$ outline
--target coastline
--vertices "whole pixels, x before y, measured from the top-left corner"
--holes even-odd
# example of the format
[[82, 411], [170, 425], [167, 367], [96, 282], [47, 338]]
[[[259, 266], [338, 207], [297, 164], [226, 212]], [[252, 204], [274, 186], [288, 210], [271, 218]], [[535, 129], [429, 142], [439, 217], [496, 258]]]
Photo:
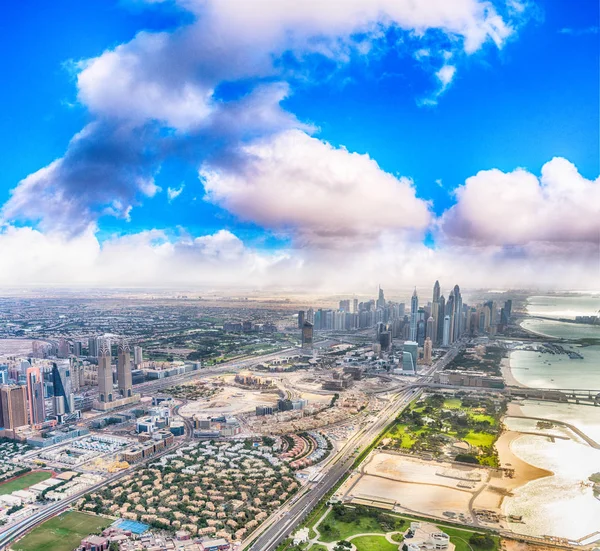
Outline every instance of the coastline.
[[512, 449], [512, 443], [524, 436], [522, 433], [509, 430], [505, 430], [501, 435], [496, 442], [496, 448], [498, 452], [500, 467], [506, 469], [514, 469], [514, 476], [511, 478], [506, 477], [499, 481], [495, 481], [495, 484], [509, 491], [511, 491], [535, 480], [553, 475], [555, 474], [551, 471], [537, 467], [523, 460], [514, 453]]
[[527, 388], [523, 384], [518, 381], [514, 376], [510, 364], [510, 358], [511, 350], [508, 357], [502, 359], [500, 366], [502, 376], [506, 385], [516, 387]]

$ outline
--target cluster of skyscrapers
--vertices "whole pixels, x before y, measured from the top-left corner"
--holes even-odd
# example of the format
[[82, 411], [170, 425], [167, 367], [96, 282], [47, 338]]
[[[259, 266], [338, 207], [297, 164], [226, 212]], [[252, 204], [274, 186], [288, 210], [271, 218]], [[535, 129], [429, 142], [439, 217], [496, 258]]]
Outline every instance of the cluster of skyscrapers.
[[416, 288], [412, 294], [409, 312], [405, 314], [405, 304], [386, 301], [383, 289], [379, 288], [377, 298], [362, 303], [355, 299], [340, 300], [338, 309], [302, 310], [298, 312], [298, 326], [302, 331], [302, 347], [312, 347], [312, 330], [344, 331], [376, 327], [376, 341], [381, 345], [382, 351], [388, 351], [394, 338], [414, 343], [424, 350], [424, 357], [430, 358], [433, 347], [449, 347], [464, 335], [487, 334], [495, 334], [508, 324], [512, 308], [512, 301], [508, 299], [500, 309], [495, 301], [489, 301], [475, 307], [471, 307], [464, 303], [459, 285], [455, 285], [446, 298], [441, 292], [440, 282], [435, 281], [431, 300], [421, 306]]

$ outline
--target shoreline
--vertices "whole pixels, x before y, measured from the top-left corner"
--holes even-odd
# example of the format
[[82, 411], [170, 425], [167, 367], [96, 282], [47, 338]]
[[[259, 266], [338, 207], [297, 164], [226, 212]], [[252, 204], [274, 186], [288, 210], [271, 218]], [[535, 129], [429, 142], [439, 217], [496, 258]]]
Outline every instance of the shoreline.
[[504, 430], [496, 442], [496, 448], [498, 453], [500, 468], [507, 469], [514, 469], [514, 476], [511, 478], [504, 478], [500, 481], [495, 481], [495, 485], [501, 485], [505, 490], [511, 491], [521, 487], [528, 483], [536, 480], [554, 475], [554, 472], [533, 465], [525, 461], [515, 454], [512, 448], [512, 443], [525, 435], [518, 431]]
[[500, 365], [501, 373], [505, 383], [507, 386], [511, 386], [523, 388], [528, 388], [517, 380], [514, 375], [511, 368], [510, 361], [510, 355], [513, 353], [510, 350], [508, 357], [502, 358]]

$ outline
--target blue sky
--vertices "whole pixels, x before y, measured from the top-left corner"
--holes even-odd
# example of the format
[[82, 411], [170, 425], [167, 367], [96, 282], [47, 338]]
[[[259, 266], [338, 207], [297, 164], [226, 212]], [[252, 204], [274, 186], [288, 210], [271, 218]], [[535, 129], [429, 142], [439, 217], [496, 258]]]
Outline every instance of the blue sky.
[[[144, 131], [142, 157], [149, 165], [141, 177], [153, 180], [151, 192], [129, 191], [108, 211], [106, 196], [87, 198], [88, 190], [104, 184], [86, 180], [85, 164], [76, 184], [64, 191], [59, 176], [44, 180], [30, 197], [23, 192], [19, 205], [5, 206], [4, 225], [74, 239], [88, 230], [99, 243], [150, 230], [166, 231], [160, 239], [172, 242], [174, 234], [195, 238], [227, 231], [251, 251], [300, 257], [305, 266], [346, 239], [353, 248], [358, 237], [333, 219], [326, 232], [344, 236], [324, 245], [322, 228], [311, 231], [311, 217], [286, 220], [267, 210], [242, 203], [255, 195], [260, 203], [262, 187], [247, 196], [215, 182], [213, 199], [207, 199], [197, 170], [206, 162], [212, 170], [239, 183], [255, 172], [236, 173], [231, 167], [243, 147], [268, 140], [294, 127], [336, 149], [370, 156], [384, 173], [413, 180], [415, 200], [426, 200], [431, 219], [426, 223], [414, 220], [399, 228], [384, 226], [377, 235], [360, 235], [378, 242], [391, 231], [403, 233], [402, 243], [416, 241], [438, 250], [451, 241], [453, 246], [526, 248], [537, 242], [555, 242], [553, 235], [516, 236], [505, 242], [483, 242], [493, 229], [461, 234], [456, 228], [474, 227], [465, 210], [446, 233], [438, 231], [446, 213], [459, 201], [454, 191], [479, 172], [498, 169], [506, 174], [520, 167], [538, 178], [544, 165], [557, 156], [571, 162], [596, 194], [599, 165], [599, 68], [598, 2], [581, 0], [575, 9], [567, 3], [543, 0], [519, 3], [489, 3], [464, 0], [466, 4], [491, 6], [511, 31], [498, 45], [489, 37], [470, 52], [464, 45], [470, 33], [438, 26], [432, 13], [422, 15], [430, 23], [413, 28], [398, 15], [398, 25], [381, 25], [376, 33], [353, 23], [340, 32], [341, 22], [307, 32], [303, 13], [286, 24], [285, 32], [302, 34], [302, 45], [258, 46], [274, 64], [266, 70], [222, 70], [229, 60], [185, 60], [175, 60], [179, 78], [202, 79], [201, 71], [215, 71], [210, 80], [213, 100], [242, 101], [261, 86], [287, 86], [268, 121], [223, 131], [219, 121], [210, 130], [164, 119], [161, 108], [129, 123]], [[0, 202], [5, 204], [24, 178], [66, 155], [71, 138], [92, 122], [122, 129], [126, 109], [103, 88], [96, 91], [97, 73], [110, 82], [111, 75], [89, 71], [84, 63], [131, 42], [141, 30], [171, 39], [184, 27], [209, 17], [185, 3], [101, 0], [45, 2], [15, 2], [4, 8], [1, 67], [4, 77], [0, 95], [5, 114], [1, 119], [0, 148], [3, 170], [0, 179]], [[78, 230], [71, 233], [53, 223], [61, 206], [48, 210], [32, 202], [48, 190], [54, 198], [60, 188], [60, 205], [73, 199], [78, 203], [69, 214]], [[595, 227], [586, 227], [569, 238], [588, 247]], [[449, 64], [455, 72], [444, 90], [436, 71]], [[265, 63], [242, 44], [246, 65]], [[323, 53], [315, 44], [323, 42], [329, 47], [337, 41], [345, 43], [339, 51]], [[133, 176], [130, 166], [114, 190], [121, 190]], [[276, 15], [272, 21], [248, 21], [248, 25], [280, 25]], [[108, 138], [92, 135], [89, 140], [103, 149]], [[167, 190], [184, 186], [180, 194], [170, 201]], [[88, 149], [71, 164], [91, 161]], [[87, 71], [91, 76], [87, 85], [77, 81], [77, 76]], [[411, 214], [398, 212], [401, 219], [411, 220]], [[109, 152], [100, 161], [112, 164]], [[186, 49], [178, 49], [176, 55], [186, 57]], [[204, 41], [198, 47], [210, 49], [212, 45]], [[496, 258], [503, 251], [487, 251]], [[461, 208], [451, 211], [455, 219]]]

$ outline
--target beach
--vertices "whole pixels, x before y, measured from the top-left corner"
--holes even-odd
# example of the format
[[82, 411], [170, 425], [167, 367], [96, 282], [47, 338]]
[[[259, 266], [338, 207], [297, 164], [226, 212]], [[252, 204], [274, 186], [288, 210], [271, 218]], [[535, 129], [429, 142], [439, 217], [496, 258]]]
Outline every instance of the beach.
[[510, 360], [510, 356], [507, 358], [502, 358], [500, 366], [502, 375], [507, 386], [520, 387], [524, 386], [515, 378], [512, 372]]

